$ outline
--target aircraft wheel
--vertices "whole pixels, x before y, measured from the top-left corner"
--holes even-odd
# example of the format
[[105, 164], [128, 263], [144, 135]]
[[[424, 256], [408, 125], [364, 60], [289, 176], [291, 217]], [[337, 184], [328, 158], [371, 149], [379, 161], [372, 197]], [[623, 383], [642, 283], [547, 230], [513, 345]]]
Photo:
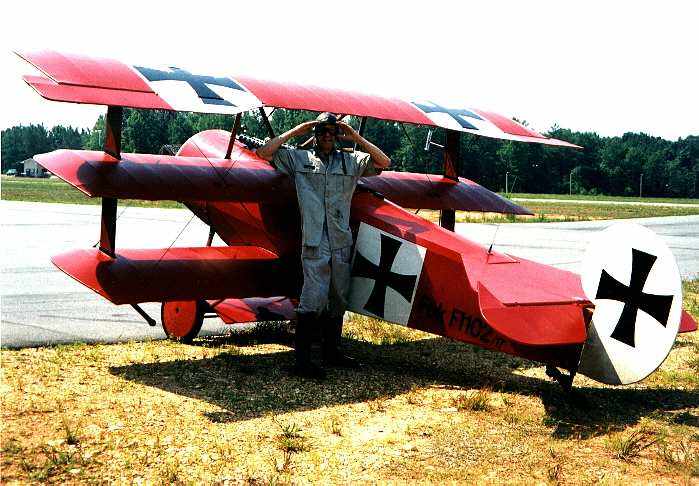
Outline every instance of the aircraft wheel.
[[197, 336], [202, 326], [205, 310], [206, 303], [203, 301], [170, 301], [168, 302], [163, 302], [161, 308], [161, 320], [163, 328], [168, 338], [172, 340], [184, 343], [191, 343], [193, 339]]

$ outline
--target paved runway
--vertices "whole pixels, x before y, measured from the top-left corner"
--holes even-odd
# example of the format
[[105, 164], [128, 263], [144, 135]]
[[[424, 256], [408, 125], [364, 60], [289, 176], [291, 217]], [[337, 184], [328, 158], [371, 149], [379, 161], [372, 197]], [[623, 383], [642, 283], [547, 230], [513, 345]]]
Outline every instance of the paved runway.
[[[51, 256], [71, 249], [92, 247], [99, 239], [101, 206], [34, 203], [0, 201], [0, 216], [2, 223], [2, 288], [0, 340], [2, 347], [16, 347], [75, 342], [104, 342], [165, 338], [161, 326], [151, 327], [129, 306], [115, 306], [59, 271], [50, 261]], [[177, 239], [175, 246], [204, 246], [208, 235], [208, 227], [186, 210], [119, 207], [116, 238], [117, 247], [148, 248], [167, 248]], [[206, 319], [202, 333], [216, 333], [229, 329], [217, 319]], [[160, 304], [143, 304], [144, 309], [159, 322]], [[213, 244], [222, 244], [220, 239]]]
[[[56, 269], [50, 261], [50, 256], [70, 249], [91, 247], [99, 238], [100, 206], [90, 206], [0, 201], [0, 216], [2, 236], [2, 251], [0, 257], [2, 272], [0, 311], [0, 342], [3, 347], [17, 347], [76, 342], [105, 342], [163, 338], [164, 334], [160, 327], [150, 328], [130, 306], [115, 306]], [[456, 231], [488, 247], [494, 239], [494, 249], [575, 271], [591, 234], [609, 225], [610, 221], [598, 222], [488, 225], [480, 224], [459, 224]], [[204, 246], [209, 229], [187, 210], [120, 207], [117, 229], [117, 247], [146, 248], [166, 248], [174, 242], [174, 246]], [[699, 276], [699, 215], [635, 220], [663, 236], [677, 258], [683, 277]], [[208, 334], [224, 332], [227, 328], [217, 319], [205, 320], [202, 332]], [[147, 304], [143, 307], [159, 321], [159, 304]]]
[[[606, 220], [597, 221], [546, 223], [490, 224], [457, 224], [457, 232], [488, 247], [493, 241], [495, 250], [555, 266], [559, 268], [579, 273], [579, 265], [592, 235], [619, 221], [630, 220]], [[699, 277], [699, 215], [670, 217], [642, 218], [633, 220], [660, 235], [672, 251], [677, 261], [680, 272], [683, 278]]]

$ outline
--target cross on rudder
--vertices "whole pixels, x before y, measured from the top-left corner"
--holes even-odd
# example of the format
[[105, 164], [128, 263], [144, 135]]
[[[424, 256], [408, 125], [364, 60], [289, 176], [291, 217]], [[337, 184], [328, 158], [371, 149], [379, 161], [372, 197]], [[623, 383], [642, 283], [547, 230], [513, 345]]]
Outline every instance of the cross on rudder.
[[642, 310], [658, 321], [662, 326], [666, 327], [673, 299], [673, 295], [660, 295], [643, 293], [644, 286], [657, 257], [632, 247], [632, 270], [630, 282], [628, 287], [617, 280], [604, 270], [602, 271], [596, 296], [597, 299], [606, 299], [618, 301], [624, 303], [624, 307], [618, 322], [613, 331], [611, 337], [631, 347], [635, 347], [635, 326], [638, 310]]

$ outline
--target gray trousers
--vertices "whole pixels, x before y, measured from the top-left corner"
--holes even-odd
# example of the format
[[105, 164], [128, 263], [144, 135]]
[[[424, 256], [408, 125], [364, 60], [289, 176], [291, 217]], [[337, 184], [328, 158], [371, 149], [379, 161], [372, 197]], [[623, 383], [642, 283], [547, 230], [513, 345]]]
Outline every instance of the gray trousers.
[[342, 317], [346, 309], [350, 283], [350, 272], [351, 246], [331, 251], [327, 230], [324, 228], [319, 247], [313, 247], [303, 246], [301, 256], [304, 280], [299, 305], [296, 312], [320, 314], [327, 309], [330, 317]]

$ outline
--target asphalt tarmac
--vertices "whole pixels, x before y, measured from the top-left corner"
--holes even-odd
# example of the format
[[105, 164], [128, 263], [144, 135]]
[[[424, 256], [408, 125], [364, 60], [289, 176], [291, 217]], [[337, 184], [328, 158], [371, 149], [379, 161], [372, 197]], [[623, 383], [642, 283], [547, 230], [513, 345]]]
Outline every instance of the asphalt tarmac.
[[[89, 248], [99, 240], [100, 206], [94, 206], [0, 201], [0, 220], [2, 235], [2, 250], [0, 256], [2, 279], [0, 298], [0, 345], [4, 348], [38, 346], [77, 342], [113, 342], [165, 338], [160, 325], [160, 304], [143, 304], [144, 309], [159, 322], [157, 327], [151, 327], [129, 306], [115, 306], [56, 269], [50, 261], [51, 255], [78, 248]], [[612, 221], [574, 223], [474, 224], [457, 224], [457, 232], [486, 246], [494, 243], [494, 249], [576, 272], [590, 235], [610, 225]], [[186, 210], [119, 207], [117, 230], [117, 247], [146, 248], [166, 248], [170, 246], [204, 246], [208, 235], [208, 227]], [[662, 236], [675, 254], [681, 273], [685, 278], [699, 275], [699, 216], [652, 218], [635, 220]], [[202, 335], [228, 332], [231, 328], [215, 318], [205, 320]], [[223, 243], [215, 238], [214, 245]]]

